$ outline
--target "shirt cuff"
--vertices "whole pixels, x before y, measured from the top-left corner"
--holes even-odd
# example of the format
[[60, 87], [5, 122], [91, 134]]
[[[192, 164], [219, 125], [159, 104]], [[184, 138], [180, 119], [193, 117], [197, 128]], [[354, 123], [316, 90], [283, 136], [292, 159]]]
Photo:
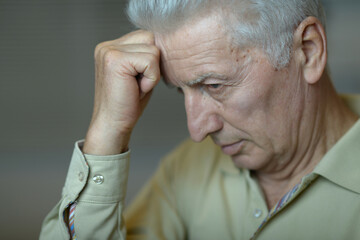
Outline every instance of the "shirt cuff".
[[127, 182], [128, 176], [130, 155], [130, 151], [121, 154], [105, 156], [99, 156], [84, 154], [81, 151], [84, 141], [79, 141], [75, 143], [75, 147], [69, 169], [65, 185], [62, 193], [66, 195], [71, 199], [81, 202], [104, 203], [111, 203], [124, 201], [126, 193]]

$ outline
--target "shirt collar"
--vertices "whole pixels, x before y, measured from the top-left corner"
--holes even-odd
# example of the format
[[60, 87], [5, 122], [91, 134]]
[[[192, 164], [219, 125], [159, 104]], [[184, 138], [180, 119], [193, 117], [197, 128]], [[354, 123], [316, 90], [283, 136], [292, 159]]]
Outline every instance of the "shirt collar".
[[[360, 194], [360, 119], [353, 126], [326, 154], [314, 170], [314, 172], [335, 183], [343, 187], [358, 193]], [[360, 115], [360, 95], [341, 95], [342, 100], [344, 101], [351, 110]]]
[[343, 187], [360, 194], [360, 120], [358, 120], [352, 128], [329, 150], [314, 170], [314, 172], [335, 183]]

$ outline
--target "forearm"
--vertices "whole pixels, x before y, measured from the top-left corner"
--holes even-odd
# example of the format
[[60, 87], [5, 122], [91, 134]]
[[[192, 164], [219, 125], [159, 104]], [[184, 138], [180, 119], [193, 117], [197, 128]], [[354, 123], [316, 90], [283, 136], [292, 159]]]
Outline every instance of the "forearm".
[[99, 156], [83, 155], [78, 145], [76, 145], [69, 169], [65, 185], [63, 189], [63, 198], [49, 214], [44, 221], [41, 232], [40, 239], [70, 239], [69, 231], [68, 220], [64, 213], [68, 210], [70, 205], [76, 203], [74, 211], [74, 227], [75, 235], [80, 239], [125, 239], [125, 228], [122, 218], [128, 173], [129, 160], [130, 156], [129, 152], [123, 154], [108, 156]]

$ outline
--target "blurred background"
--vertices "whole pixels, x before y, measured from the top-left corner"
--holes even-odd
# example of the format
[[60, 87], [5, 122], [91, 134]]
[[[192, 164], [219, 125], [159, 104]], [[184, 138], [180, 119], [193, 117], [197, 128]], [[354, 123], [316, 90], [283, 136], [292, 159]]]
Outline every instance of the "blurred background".
[[[59, 199], [75, 141], [84, 137], [91, 117], [94, 87], [93, 50], [97, 43], [116, 38], [134, 29], [129, 23], [124, 12], [126, 0], [0, 0], [0, 183], [2, 213], [0, 217], [0, 239], [37, 239], [40, 229], [42, 220]], [[131, 141], [132, 156], [127, 201], [131, 200], [156, 167], [160, 158], [170, 151], [178, 143], [188, 136], [182, 96], [174, 89], [168, 90], [162, 82], [154, 92], [152, 100], [136, 128]], [[324, 2], [328, 18], [329, 63], [334, 82], [339, 92], [348, 93], [360, 93], [360, 25], [360, 2], [356, 0], [328, 0]]]

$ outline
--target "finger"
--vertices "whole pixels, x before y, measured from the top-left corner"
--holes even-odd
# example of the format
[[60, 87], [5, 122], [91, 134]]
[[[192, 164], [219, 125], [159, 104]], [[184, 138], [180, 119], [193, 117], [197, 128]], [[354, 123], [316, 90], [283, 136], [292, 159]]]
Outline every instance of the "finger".
[[139, 79], [139, 83], [140, 91], [143, 93], [147, 93], [153, 89], [159, 81], [160, 80], [160, 76], [159, 57], [152, 54], [141, 53], [132, 53], [131, 55], [131, 59], [129, 59], [130, 63], [133, 67], [135, 70], [137, 74], [136, 75], [140, 74], [144, 75]]
[[95, 58], [97, 58], [97, 56], [103, 56], [106, 52], [111, 51], [118, 51], [128, 53], [149, 53], [153, 54], [157, 56], [160, 56], [160, 51], [155, 45], [143, 44], [127, 44], [117, 43], [113, 41], [106, 41], [108, 42], [103, 42], [99, 44], [96, 46], [94, 54]]
[[148, 79], [150, 78], [144, 77], [141, 73], [141, 79], [138, 79], [138, 84], [140, 91], [140, 99], [143, 99], [148, 93], [152, 91], [159, 81], [155, 81], [152, 79]]
[[95, 49], [95, 53], [102, 49], [103, 48], [113, 45], [121, 45], [140, 44], [151, 45], [155, 45], [155, 43], [154, 34], [150, 32], [142, 30], [137, 30], [139, 31], [132, 32], [120, 38], [113, 40], [102, 42], [98, 44], [97, 45]]
[[141, 109], [143, 112], [143, 110], [146, 106], [153, 92], [153, 90], [151, 90], [151, 91], [145, 94], [142, 94], [140, 104]]
[[156, 55], [160, 55], [160, 51], [155, 45], [141, 44], [128, 44], [124, 45], [122, 44], [119, 44], [115, 45], [109, 45], [108, 47], [109, 49], [118, 50], [122, 52], [133, 53], [150, 53]]
[[139, 30], [130, 33], [114, 41], [118, 41], [123, 43], [124, 44], [137, 44], [135, 43], [144, 44], [148, 44], [153, 45], [155, 44], [155, 40], [154, 35], [153, 33], [143, 30]]

